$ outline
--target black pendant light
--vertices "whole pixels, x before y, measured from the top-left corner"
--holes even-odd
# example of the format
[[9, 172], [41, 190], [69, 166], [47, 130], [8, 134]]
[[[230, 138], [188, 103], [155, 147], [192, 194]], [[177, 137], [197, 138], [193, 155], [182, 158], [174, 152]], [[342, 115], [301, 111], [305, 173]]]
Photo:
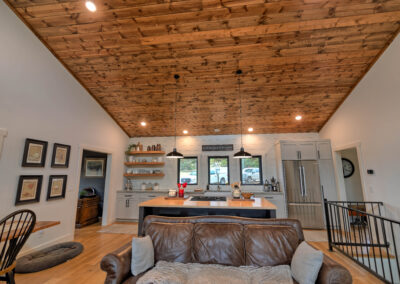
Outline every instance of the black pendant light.
[[[166, 157], [166, 158], [170, 158], [179, 159], [183, 158], [183, 156], [181, 153], [177, 152], [176, 147], [176, 123], [177, 105], [177, 90], [175, 96], [174, 111], [174, 115], [175, 133], [175, 141], [173, 151], [167, 154]], [[174, 77], [176, 81], [176, 84], [178, 84], [178, 79], [181, 77], [177, 74], [175, 74]]]
[[243, 138], [242, 116], [242, 97], [240, 91], [240, 75], [242, 74], [242, 70], [238, 69], [236, 72], [236, 73], [238, 76], [238, 90], [240, 98], [240, 121], [241, 139], [241, 146], [240, 151], [234, 154], [233, 157], [234, 158], [240, 159], [241, 158], [250, 158], [253, 156], [249, 153], [244, 151], [243, 142], [242, 138]]

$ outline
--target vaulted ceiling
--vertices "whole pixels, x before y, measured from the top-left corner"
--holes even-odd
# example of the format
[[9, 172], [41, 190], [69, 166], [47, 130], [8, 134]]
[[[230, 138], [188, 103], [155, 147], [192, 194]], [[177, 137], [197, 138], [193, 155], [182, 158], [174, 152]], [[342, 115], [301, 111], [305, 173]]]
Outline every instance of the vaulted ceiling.
[[[255, 133], [318, 132], [399, 31], [400, 21], [400, 0], [289, 0], [285, 1], [263, 0], [185, 0], [181, 1], [145, 0], [94, 0], [98, 10], [93, 13], [87, 10], [83, 0], [8, 0], [8, 4], [89, 92], [130, 136], [174, 136], [174, 101], [177, 93], [177, 131], [180, 136], [185, 128], [191, 135], [230, 134], [240, 133], [239, 100], [236, 69], [244, 70], [240, 80], [243, 99], [243, 130], [253, 126]], [[304, 117], [300, 122], [293, 119], [298, 113]], [[146, 128], [140, 125], [141, 120], [147, 122]], [[175, 82], [174, 73], [182, 76]]]

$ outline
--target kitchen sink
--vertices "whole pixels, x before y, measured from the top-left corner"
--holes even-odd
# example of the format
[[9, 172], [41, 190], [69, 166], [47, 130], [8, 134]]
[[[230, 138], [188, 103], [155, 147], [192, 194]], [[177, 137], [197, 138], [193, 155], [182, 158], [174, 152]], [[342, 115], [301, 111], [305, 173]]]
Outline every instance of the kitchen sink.
[[224, 196], [194, 196], [189, 200], [194, 201], [226, 201], [226, 197]]

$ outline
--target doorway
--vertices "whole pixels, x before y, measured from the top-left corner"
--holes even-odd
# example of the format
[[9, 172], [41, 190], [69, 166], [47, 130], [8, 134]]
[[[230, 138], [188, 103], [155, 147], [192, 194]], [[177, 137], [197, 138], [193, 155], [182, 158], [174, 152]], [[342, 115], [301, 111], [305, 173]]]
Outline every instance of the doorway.
[[82, 154], [80, 176], [78, 198], [78, 202], [76, 218], [76, 228], [79, 228], [102, 221], [104, 210], [104, 204], [106, 189], [106, 176], [108, 164], [108, 154], [84, 149], [83, 149]]
[[343, 149], [336, 151], [336, 156], [339, 166], [338, 164], [337, 172], [339, 180], [339, 185], [344, 189], [344, 193], [342, 190], [342, 200], [349, 201], [356, 201], [363, 202], [365, 199], [361, 174], [360, 167], [360, 159], [358, 151], [356, 147], [348, 147], [350, 148]]

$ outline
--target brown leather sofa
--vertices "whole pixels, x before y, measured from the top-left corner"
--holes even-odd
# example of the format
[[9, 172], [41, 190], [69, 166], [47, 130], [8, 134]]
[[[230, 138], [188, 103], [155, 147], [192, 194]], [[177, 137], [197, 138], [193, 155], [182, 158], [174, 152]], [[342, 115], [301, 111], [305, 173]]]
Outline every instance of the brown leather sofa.
[[[270, 266], [286, 264], [290, 265], [291, 259], [297, 247], [304, 239], [300, 221], [291, 219], [255, 219], [238, 217], [218, 216], [183, 217], [179, 218], [155, 216], [147, 216], [144, 222], [144, 234], [150, 236], [154, 244], [155, 263], [160, 260], [172, 262], [218, 264], [237, 266], [245, 265], [262, 266]], [[131, 271], [131, 244], [128, 243], [116, 251], [105, 256], [101, 262], [101, 269], [107, 272], [105, 283], [110, 284], [134, 284], [142, 275], [132, 276]], [[318, 276], [317, 283], [324, 284], [343, 284], [352, 283], [352, 278], [348, 270], [325, 255], [324, 262]]]

